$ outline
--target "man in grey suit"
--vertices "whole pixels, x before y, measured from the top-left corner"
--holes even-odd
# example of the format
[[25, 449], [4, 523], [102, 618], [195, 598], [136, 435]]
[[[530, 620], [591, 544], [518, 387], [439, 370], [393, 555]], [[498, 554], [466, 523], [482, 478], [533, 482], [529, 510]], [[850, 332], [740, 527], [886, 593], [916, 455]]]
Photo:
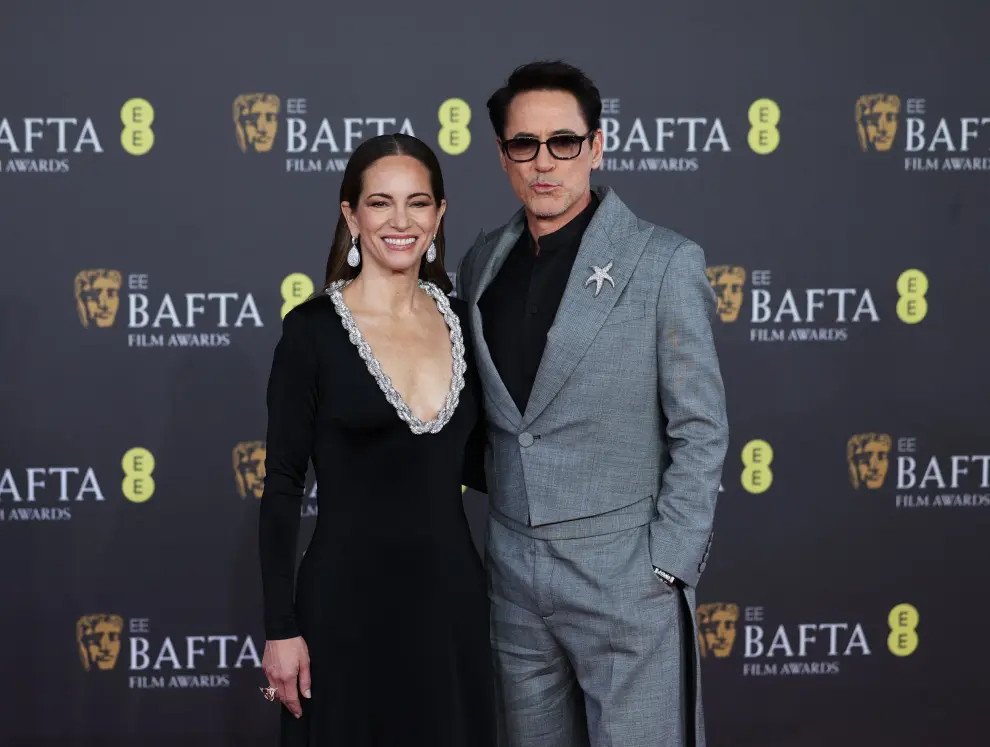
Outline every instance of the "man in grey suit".
[[711, 328], [716, 301], [700, 246], [674, 232], [637, 218], [610, 187], [591, 187], [590, 176], [602, 159], [601, 102], [597, 89], [580, 70], [559, 62], [540, 62], [518, 68], [488, 103], [503, 166], [523, 206], [504, 227], [479, 237], [458, 268], [457, 294], [467, 301], [489, 426], [485, 463], [491, 506], [485, 542], [491, 601], [491, 636], [497, 679], [500, 743], [508, 747], [704, 747], [694, 591], [708, 559], [717, 494], [728, 440], [724, 391]]

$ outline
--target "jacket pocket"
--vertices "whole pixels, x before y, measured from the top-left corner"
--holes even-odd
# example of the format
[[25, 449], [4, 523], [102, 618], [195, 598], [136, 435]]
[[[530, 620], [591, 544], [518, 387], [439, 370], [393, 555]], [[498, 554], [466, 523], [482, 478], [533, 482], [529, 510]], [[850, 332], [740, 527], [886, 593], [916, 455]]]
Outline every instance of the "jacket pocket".
[[647, 303], [643, 300], [632, 301], [616, 304], [605, 319], [604, 326], [609, 326], [629, 322], [646, 316], [648, 312]]

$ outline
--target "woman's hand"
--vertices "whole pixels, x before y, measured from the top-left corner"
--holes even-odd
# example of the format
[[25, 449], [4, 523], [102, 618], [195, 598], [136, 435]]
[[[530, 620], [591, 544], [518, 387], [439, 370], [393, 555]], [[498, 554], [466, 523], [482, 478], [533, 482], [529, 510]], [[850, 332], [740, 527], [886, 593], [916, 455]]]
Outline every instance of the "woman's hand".
[[307, 646], [301, 635], [290, 639], [266, 641], [263, 659], [263, 670], [271, 687], [275, 688], [277, 697], [295, 717], [299, 718], [302, 714], [299, 693], [306, 698], [311, 698], [310, 660]]

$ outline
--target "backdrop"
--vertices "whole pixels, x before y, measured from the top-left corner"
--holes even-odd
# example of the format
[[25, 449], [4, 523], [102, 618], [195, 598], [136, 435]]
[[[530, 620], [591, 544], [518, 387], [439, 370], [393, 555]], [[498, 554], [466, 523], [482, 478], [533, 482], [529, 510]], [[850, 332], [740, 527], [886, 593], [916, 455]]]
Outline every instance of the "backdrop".
[[[448, 189], [448, 270], [452, 271], [479, 231], [501, 226], [518, 206], [499, 164], [484, 101], [518, 63], [558, 55], [586, 69], [605, 97], [606, 158], [594, 181], [610, 184], [639, 216], [679, 231], [703, 245], [720, 303], [716, 334], [727, 390], [731, 433], [710, 563], [698, 590], [708, 725], [711, 746], [974, 745], [986, 727], [987, 530], [990, 526], [990, 433], [987, 428], [986, 333], [978, 308], [987, 289], [990, 180], [990, 61], [984, 49], [988, 12], [976, 2], [820, 3], [718, 2], [500, 3], [261, 4], [242, 0], [221, 5], [4, 2], [0, 27], [0, 189], [2, 420], [0, 431], [0, 636], [0, 743], [7, 745], [272, 745], [279, 711], [260, 696], [263, 639], [255, 527], [264, 476], [265, 386], [283, 314], [320, 283], [336, 217], [340, 172], [360, 140], [398, 129], [424, 138], [439, 154]], [[468, 491], [464, 499], [477, 540], [486, 497]], [[303, 508], [301, 551], [317, 518], [314, 487]]]

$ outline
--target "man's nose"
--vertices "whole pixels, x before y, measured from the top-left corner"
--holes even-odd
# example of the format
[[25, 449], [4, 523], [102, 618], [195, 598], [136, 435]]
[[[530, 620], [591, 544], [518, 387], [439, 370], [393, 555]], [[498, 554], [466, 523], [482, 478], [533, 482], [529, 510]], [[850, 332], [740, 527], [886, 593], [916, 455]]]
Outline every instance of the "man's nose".
[[546, 172], [555, 168], [555, 160], [549, 151], [549, 146], [546, 144], [542, 144], [539, 148], [537, 155], [534, 161], [534, 165], [537, 170], [541, 172]]

